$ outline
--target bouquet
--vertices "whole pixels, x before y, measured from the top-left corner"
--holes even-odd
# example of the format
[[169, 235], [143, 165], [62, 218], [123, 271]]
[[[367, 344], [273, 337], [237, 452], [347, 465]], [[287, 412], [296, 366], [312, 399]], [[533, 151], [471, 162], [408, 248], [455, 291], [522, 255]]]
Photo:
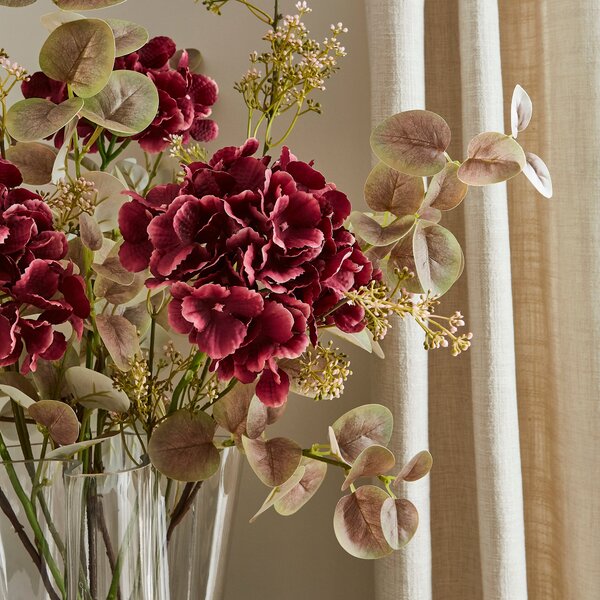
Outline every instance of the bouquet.
[[[531, 120], [532, 102], [519, 85], [512, 98], [512, 133], [484, 132], [471, 139], [464, 161], [448, 156], [451, 132], [443, 117], [422, 109], [392, 115], [373, 130], [370, 143], [377, 160], [363, 191], [370, 212], [353, 212], [350, 198], [319, 170], [317, 157], [297, 157], [287, 143], [298, 122], [322, 111], [316, 98], [347, 52], [340, 41], [347, 29], [336, 23], [323, 41], [313, 40], [306, 26], [307, 2], [297, 2], [297, 15], [280, 15], [277, 0], [271, 13], [246, 0], [205, 0], [201, 3], [216, 15], [229, 3], [265, 24], [264, 50], [250, 54], [250, 70], [235, 84], [248, 116], [246, 132], [209, 156], [202, 144], [216, 140], [219, 127], [210, 114], [218, 99], [218, 84], [202, 71], [201, 55], [163, 36], [151, 37], [142, 25], [110, 18], [89, 18], [77, 12], [121, 3], [114, 0], [53, 0], [60, 10], [42, 18], [49, 34], [40, 51], [40, 71], [29, 73], [1, 51], [0, 112], [0, 391], [10, 400], [4, 412], [15, 426], [24, 458], [77, 457], [89, 474], [103, 467], [94, 450], [116, 435], [136, 443], [162, 476], [172, 533], [204, 481], [217, 473], [223, 448], [236, 446], [269, 492], [256, 516], [272, 507], [283, 516], [294, 514], [317, 492], [329, 469], [340, 473], [343, 494], [334, 512], [334, 531], [342, 547], [357, 558], [379, 558], [401, 548], [416, 533], [418, 508], [397, 495], [396, 484], [425, 477], [433, 462], [425, 449], [399, 468], [389, 448], [393, 424], [390, 409], [372, 403], [343, 414], [316, 443], [304, 446], [288, 438], [268, 436], [269, 426], [281, 418], [292, 393], [323, 400], [338, 399], [351, 372], [348, 358], [337, 344], [349, 342], [383, 358], [380, 343], [395, 318], [412, 319], [422, 328], [426, 349], [448, 348], [454, 356], [468, 349], [472, 338], [459, 311], [447, 316], [436, 313], [442, 297], [459, 278], [465, 261], [458, 240], [440, 222], [444, 213], [460, 205], [470, 187], [499, 183], [523, 172], [543, 195], [551, 196], [551, 179], [542, 159], [523, 150], [516, 137]], [[20, 87], [23, 98], [7, 107], [8, 93]], [[36, 0], [0, 0], [1, 6], [24, 6]], [[13, 459], [0, 436], [0, 457], [7, 463]], [[41, 434], [41, 451], [35, 455], [31, 439]], [[130, 448], [132, 466], [143, 460]]]

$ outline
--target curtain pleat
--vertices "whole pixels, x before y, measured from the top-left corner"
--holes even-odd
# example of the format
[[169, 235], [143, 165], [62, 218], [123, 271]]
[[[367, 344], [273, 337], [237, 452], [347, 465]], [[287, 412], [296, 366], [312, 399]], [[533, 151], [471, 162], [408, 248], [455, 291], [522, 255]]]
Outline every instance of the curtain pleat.
[[[481, 563], [484, 599], [493, 600], [526, 600], [527, 594], [523, 506], [514, 342], [509, 228], [506, 186], [501, 184], [471, 190], [464, 206], [466, 242], [466, 268], [469, 280], [468, 301], [471, 327], [477, 341], [477, 350], [469, 355], [472, 363], [471, 384]], [[505, 131], [498, 8], [496, 0], [459, 0], [459, 18], [464, 154], [469, 140], [482, 131]]]
[[[425, 107], [424, 34], [424, 0], [366, 0], [369, 36], [372, 100], [372, 119], [374, 123], [395, 112]], [[391, 447], [400, 461], [406, 461], [420, 450], [428, 447], [428, 378], [427, 355], [423, 348], [422, 332], [414, 323], [397, 321], [383, 343], [387, 361], [376, 364], [377, 395], [373, 400], [388, 405], [394, 413], [395, 429]], [[431, 562], [431, 539], [429, 513], [430, 482], [426, 479], [410, 486], [405, 495], [419, 507], [421, 527], [406, 550], [376, 563], [376, 597], [380, 600], [407, 598], [412, 600], [429, 599], [432, 593]]]

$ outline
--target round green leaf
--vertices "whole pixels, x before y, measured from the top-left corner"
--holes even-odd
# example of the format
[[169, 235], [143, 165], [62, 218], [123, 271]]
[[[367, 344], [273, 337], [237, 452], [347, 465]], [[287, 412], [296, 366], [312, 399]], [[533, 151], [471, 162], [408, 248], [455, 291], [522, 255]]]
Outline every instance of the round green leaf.
[[392, 452], [384, 446], [372, 445], [364, 449], [356, 459], [346, 477], [341, 489], [344, 491], [350, 487], [356, 480], [362, 477], [372, 477], [382, 475], [392, 469], [395, 464], [395, 458]]
[[120, 370], [125, 372], [131, 370], [131, 359], [140, 353], [140, 348], [137, 330], [135, 326], [124, 317], [120, 315], [105, 315], [99, 314], [96, 318], [97, 329], [104, 344], [115, 364]]
[[395, 483], [398, 484], [402, 481], [412, 482], [421, 479], [429, 473], [433, 465], [433, 458], [428, 451], [424, 450], [415, 455], [403, 468], [396, 478]]
[[103, 237], [102, 232], [96, 220], [92, 216], [87, 213], [82, 213], [79, 218], [80, 237], [84, 246], [91, 250], [96, 251], [101, 249], [103, 244]]
[[387, 407], [377, 404], [368, 404], [356, 408], [343, 415], [333, 424], [332, 429], [343, 459], [352, 464], [364, 449], [373, 445], [387, 446], [391, 438], [393, 427], [393, 417], [391, 412]]
[[388, 544], [395, 550], [399, 550], [409, 542], [417, 531], [419, 519], [418, 512], [414, 505], [409, 500], [403, 499], [395, 499], [390, 497], [386, 499], [381, 508], [381, 525], [384, 536]]
[[175, 412], [164, 421], [154, 430], [148, 446], [148, 454], [153, 465], [165, 476], [178, 481], [192, 482], [205, 480], [212, 476], [219, 468], [220, 458], [219, 452], [213, 442], [216, 426], [215, 421], [204, 412], [192, 413], [183, 409]]
[[392, 168], [403, 173], [414, 176], [432, 176], [441, 170], [446, 162], [445, 152], [450, 143], [451, 137], [450, 128], [443, 118], [435, 113], [424, 110], [413, 110], [399, 113], [388, 118], [376, 127], [371, 135], [371, 147], [378, 158]]
[[233, 389], [216, 403], [213, 408], [213, 417], [220, 426], [238, 439], [246, 432], [246, 424], [251, 403], [253, 398], [255, 387], [254, 385], [247, 385], [237, 384]]
[[377, 486], [367, 485], [359, 488], [353, 493], [341, 498], [336, 507], [334, 517], [334, 531], [337, 539], [344, 550], [353, 556], [363, 559], [378, 559], [390, 554], [392, 549], [386, 540], [381, 526], [381, 514], [384, 503], [389, 497], [387, 493]]
[[379, 212], [387, 211], [397, 216], [415, 214], [421, 205], [425, 191], [422, 177], [415, 177], [401, 173], [381, 162], [373, 168], [366, 181], [364, 191], [366, 203], [372, 209]]
[[121, 136], [132, 136], [146, 129], [156, 116], [158, 109], [158, 92], [153, 82], [145, 75], [132, 71], [120, 70], [112, 73], [106, 87], [92, 98], [87, 98], [81, 114], [90, 121], [107, 129]]
[[475, 136], [470, 142], [468, 148], [468, 158], [460, 167], [458, 171], [458, 178], [468, 185], [481, 186], [505, 181], [517, 175], [524, 168], [526, 161], [524, 152], [520, 145], [511, 137], [497, 132], [486, 132]]
[[415, 230], [413, 238], [413, 250], [417, 279], [423, 291], [429, 290], [435, 294], [444, 295], [456, 281], [462, 272], [463, 254], [459, 243], [453, 234], [442, 226], [424, 221], [419, 221]]
[[242, 440], [244, 450], [251, 468], [265, 485], [272, 487], [280, 486], [284, 483], [293, 475], [300, 463], [302, 456], [302, 451], [299, 445], [293, 441], [286, 438], [275, 438], [266, 441], [261, 439], [252, 440], [243, 435]]
[[457, 173], [460, 166], [453, 162], [446, 164], [442, 170], [433, 177], [430, 183], [422, 205], [419, 211], [422, 216], [425, 209], [430, 208], [446, 211], [457, 207], [464, 199], [468, 191], [468, 186], [458, 179]]
[[109, 18], [105, 20], [111, 28], [115, 39], [116, 55], [118, 57], [128, 54], [137, 50], [146, 44], [149, 38], [148, 30], [142, 26], [132, 22], [118, 19]]
[[72, 408], [66, 403], [54, 400], [42, 400], [29, 407], [28, 411], [30, 416], [40, 425], [46, 428], [49, 434], [54, 441], [61, 445], [67, 445], [75, 443], [78, 439], [80, 426], [76, 415]]
[[72, 12], [57, 11], [45, 14], [40, 19], [42, 24], [50, 33], [65, 23], [83, 19], [85, 19], [85, 16]]
[[126, 1], [124, 0], [53, 0], [55, 5], [64, 10], [92, 10], [104, 8], [120, 4]]
[[17, 166], [23, 177], [24, 182], [31, 185], [44, 185], [51, 182], [52, 172], [57, 153], [54, 148], [39, 142], [20, 142], [15, 145], [7, 148], [6, 155], [7, 159]]
[[96, 94], [105, 87], [112, 72], [115, 58], [115, 39], [109, 25], [100, 19], [79, 19], [62, 24], [50, 34], [42, 48], [39, 60], [42, 71], [50, 78], [68, 83], [76, 94], [83, 98], [88, 98]]
[[129, 409], [130, 403], [129, 399], [125, 393], [115, 388], [112, 380], [105, 375], [87, 368], [79, 366], [68, 368], [65, 373], [65, 377], [68, 388], [79, 404], [87, 408], [94, 409], [102, 409], [114, 412], [125, 412]]
[[10, 135], [18, 141], [23, 142], [30, 142], [51, 136], [64, 127], [80, 112], [83, 106], [83, 100], [79, 98], [69, 99], [58, 105], [48, 100], [39, 98], [32, 98], [16, 102], [7, 113], [6, 126]]
[[382, 247], [387, 246], [407, 235], [415, 222], [415, 218], [412, 214], [396, 218], [390, 225], [384, 227], [377, 221], [364, 213], [355, 210], [350, 216], [353, 232], [368, 244], [377, 247]]
[[288, 516], [294, 514], [299, 510], [313, 497], [320, 487], [324, 480], [327, 472], [327, 464], [323, 462], [307, 458], [304, 458], [299, 468], [305, 468], [301, 478], [294, 486], [290, 486], [286, 493], [279, 496], [274, 503], [275, 510], [281, 515]]

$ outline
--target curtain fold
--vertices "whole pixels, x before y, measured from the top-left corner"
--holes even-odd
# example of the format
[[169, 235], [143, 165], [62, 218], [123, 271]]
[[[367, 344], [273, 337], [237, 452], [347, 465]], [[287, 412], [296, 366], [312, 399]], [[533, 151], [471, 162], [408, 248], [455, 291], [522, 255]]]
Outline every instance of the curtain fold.
[[[366, 0], [368, 23], [372, 100], [372, 118], [373, 124], [394, 112], [425, 107], [424, 30], [424, 0], [401, 0], [394, 2]], [[387, 404], [393, 413], [395, 422], [394, 437], [390, 446], [400, 461], [407, 461], [420, 450], [429, 446], [428, 403], [428, 358], [423, 346], [422, 331], [414, 322], [395, 321], [383, 345], [386, 358], [385, 365], [394, 364], [394, 369], [386, 368], [382, 361], [376, 365], [377, 397], [374, 401]], [[424, 479], [403, 491], [419, 508], [421, 526], [407, 550], [376, 563], [376, 597], [383, 600], [399, 598], [430, 598], [432, 593], [431, 562], [431, 539], [429, 521], [429, 481]]]
[[429, 482], [429, 497], [409, 495], [426, 516], [421, 523], [431, 544], [424, 553], [415, 545], [376, 565], [377, 600], [597, 600], [600, 587], [600, 482], [595, 475], [600, 445], [600, 363], [597, 349], [600, 338], [600, 192], [597, 159], [600, 148], [600, 3], [595, 0], [434, 0], [418, 1], [366, 0], [372, 80], [372, 110], [374, 122], [398, 110], [424, 106], [441, 114], [450, 124], [454, 138], [448, 153], [462, 159], [471, 136], [485, 130], [509, 131], [509, 99], [517, 82], [529, 92], [534, 104], [533, 123], [519, 137], [526, 150], [537, 153], [548, 163], [554, 182], [554, 199], [542, 199], [522, 175], [504, 185], [472, 190], [461, 208], [444, 215], [442, 223], [457, 235], [466, 253], [466, 270], [458, 284], [444, 297], [440, 311], [462, 310], [474, 335], [472, 350], [457, 359], [435, 350], [426, 358], [408, 356], [420, 343], [420, 337], [410, 338], [411, 329], [396, 330], [388, 342], [386, 363], [378, 366], [374, 401], [387, 400], [399, 424], [394, 444], [402, 459], [428, 440], [435, 464]]

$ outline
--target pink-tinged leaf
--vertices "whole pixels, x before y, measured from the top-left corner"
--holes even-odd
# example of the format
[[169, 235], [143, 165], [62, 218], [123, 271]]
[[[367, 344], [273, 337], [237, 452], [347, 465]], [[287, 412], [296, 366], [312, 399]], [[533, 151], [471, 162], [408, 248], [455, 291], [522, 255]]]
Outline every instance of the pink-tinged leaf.
[[371, 136], [371, 147], [378, 158], [392, 168], [403, 173], [414, 176], [432, 176], [441, 170], [446, 162], [445, 152], [450, 143], [451, 137], [450, 128], [443, 118], [432, 112], [424, 110], [413, 110], [399, 113], [388, 118], [376, 127]]
[[0, 0], [0, 6], [15, 7], [22, 7], [30, 5], [36, 2], [36, 0]]
[[64, 23], [49, 35], [40, 52], [39, 63], [43, 72], [52, 79], [68, 83], [73, 91], [81, 98], [89, 98], [100, 92], [106, 85], [113, 70], [115, 55], [115, 39], [109, 24], [99, 19], [81, 19]]
[[329, 426], [328, 431], [329, 442], [332, 455], [336, 457], [345, 462], [340, 449], [333, 427]]
[[291, 490], [296, 487], [303, 477], [305, 472], [305, 467], [301, 465], [296, 470], [289, 480], [280, 486], [274, 488], [270, 493], [255, 515], [250, 519], [250, 523], [253, 523], [261, 515], [273, 506], [281, 497], [285, 495]]
[[355, 211], [350, 216], [353, 232], [368, 244], [378, 247], [387, 246], [403, 237], [408, 233], [415, 222], [415, 215], [409, 215], [396, 219], [389, 225], [385, 227], [379, 224], [376, 220], [361, 212]]
[[413, 537], [418, 527], [419, 519], [417, 510], [413, 504], [408, 500], [404, 499], [395, 499], [388, 497], [381, 508], [381, 523], [383, 534], [387, 542], [392, 549], [398, 550], [405, 546]]
[[242, 435], [246, 433], [246, 424], [250, 405], [254, 395], [255, 387], [253, 384], [246, 385], [238, 383], [222, 398], [214, 405], [212, 414], [218, 425], [239, 439]]
[[29, 407], [28, 411], [30, 416], [40, 425], [46, 428], [50, 436], [54, 441], [62, 446], [72, 444], [77, 441], [79, 434], [79, 421], [73, 409], [66, 403], [53, 400], [42, 400]]
[[389, 555], [393, 550], [387, 542], [382, 529], [381, 520], [381, 514], [384, 503], [389, 497], [385, 491], [378, 487], [371, 485], [359, 487], [354, 493], [341, 498], [336, 507], [334, 517], [334, 531], [337, 539], [344, 550], [353, 556], [363, 559], [377, 559]]
[[165, 476], [175, 480], [191, 482], [204, 480], [210, 477], [219, 469], [220, 455], [213, 441], [216, 428], [216, 423], [210, 416], [203, 412], [193, 413], [183, 409], [175, 412], [164, 420], [153, 432], [148, 447], [148, 454], [153, 465]]
[[383, 405], [373, 404], [368, 404], [356, 408], [343, 415], [333, 424], [332, 429], [337, 440], [342, 457], [346, 462], [353, 463], [365, 448], [374, 445], [386, 446], [391, 438], [393, 427], [393, 417], [391, 411]]
[[82, 213], [79, 218], [80, 234], [83, 245], [93, 251], [101, 250], [103, 243], [103, 234], [95, 218], [87, 213]]
[[342, 485], [342, 491], [346, 490], [358, 479], [362, 477], [372, 477], [384, 474], [393, 468], [395, 464], [395, 458], [392, 452], [384, 446], [373, 445], [364, 449], [355, 460]]
[[245, 435], [251, 439], [256, 439], [264, 432], [267, 426], [268, 422], [267, 406], [258, 399], [255, 395], [250, 402], [246, 423], [246, 430]]
[[425, 198], [419, 212], [425, 218], [424, 210], [428, 208], [437, 209], [443, 211], [451, 210], [459, 205], [465, 197], [468, 191], [468, 186], [458, 179], [457, 173], [460, 166], [453, 162], [446, 164], [444, 168], [432, 178], [426, 193]]
[[[0, 385], [6, 386], [18, 390], [28, 399], [25, 401], [29, 404], [33, 401], [39, 400], [38, 392], [30, 379], [17, 372], [10, 371], [0, 372]], [[11, 394], [4, 392], [7, 396], [11, 397]]]
[[54, 4], [63, 10], [92, 10], [104, 8], [120, 4], [126, 1], [124, 0], [53, 0]]
[[111, 432], [94, 439], [67, 445], [52, 450], [46, 454], [46, 460], [61, 460], [69, 458], [82, 451], [97, 445], [119, 434], [116, 432]]
[[397, 216], [415, 214], [421, 205], [424, 193], [423, 177], [415, 177], [401, 173], [380, 162], [373, 169], [369, 175], [365, 184], [364, 192], [367, 205], [375, 211], [382, 212], [387, 211]]
[[415, 455], [403, 468], [398, 475], [394, 484], [398, 484], [402, 481], [413, 482], [425, 477], [430, 471], [433, 465], [433, 458], [428, 451], [424, 450]]
[[103, 409], [112, 412], [122, 413], [128, 411], [130, 406], [130, 401], [127, 395], [122, 391], [115, 388], [112, 379], [101, 373], [79, 366], [75, 366], [68, 369], [65, 373], [66, 382], [70, 392], [78, 402], [83, 406], [90, 409]]
[[133, 358], [141, 352], [136, 327], [124, 317], [119, 315], [109, 315], [99, 314], [96, 318], [96, 325], [101, 338], [105, 346], [118, 369], [125, 372], [131, 370], [131, 362]]
[[261, 439], [252, 440], [243, 435], [242, 439], [243, 447], [250, 465], [253, 470], [262, 482], [269, 487], [274, 487], [282, 485], [291, 477], [299, 465], [302, 457], [302, 450], [297, 443], [289, 439], [280, 437], [265, 441]]
[[148, 31], [142, 26], [132, 22], [110, 18], [105, 20], [112, 29], [115, 40], [116, 55], [117, 57], [126, 55], [137, 50], [146, 44], [149, 38]]
[[123, 267], [118, 257], [111, 252], [112, 255], [110, 256], [101, 264], [96, 263], [92, 264], [92, 269], [99, 275], [122, 285], [131, 285], [134, 281], [135, 275]]
[[276, 500], [274, 506], [276, 511], [283, 516], [290, 516], [298, 511], [313, 497], [320, 487], [324, 480], [327, 472], [327, 464], [323, 462], [307, 458], [304, 458], [299, 468], [304, 470], [303, 475], [296, 485], [292, 487], [284, 494], [280, 494]]
[[528, 94], [521, 86], [517, 84], [513, 92], [511, 106], [511, 129], [513, 138], [517, 138], [518, 133], [526, 129], [531, 119], [533, 109], [531, 100]]
[[547, 198], [551, 198], [553, 194], [553, 189], [551, 177], [548, 168], [542, 159], [533, 153], [526, 152], [526, 164], [522, 171], [540, 194]]
[[103, 298], [113, 305], [117, 306], [125, 304], [133, 300], [144, 289], [146, 276], [144, 273], [136, 273], [131, 284], [120, 284], [102, 276], [97, 277], [94, 287], [94, 294], [99, 298]]
[[203, 64], [203, 58], [201, 53], [198, 49], [190, 48], [184, 49], [186, 50], [178, 50], [169, 61], [169, 64], [172, 69], [178, 69], [184, 51], [187, 53], [188, 68], [193, 73], [201, 73], [201, 69]]
[[480, 186], [502, 182], [512, 178], [522, 170], [526, 162], [522, 147], [511, 137], [498, 132], [486, 132], [475, 136], [470, 142], [468, 148], [468, 159], [459, 167], [458, 178], [467, 185]]
[[421, 221], [417, 225], [413, 238], [413, 253], [418, 281], [423, 291], [429, 290], [435, 294], [442, 295], [448, 291], [461, 274], [463, 262], [463, 254], [459, 243], [450, 231], [439, 225]]
[[20, 142], [15, 145], [7, 148], [6, 153], [7, 159], [17, 166], [21, 174], [25, 183], [32, 185], [44, 185], [51, 182], [53, 168], [57, 153], [55, 149], [46, 144], [35, 142]]
[[40, 98], [30, 98], [16, 103], [10, 108], [6, 116], [6, 128], [10, 135], [19, 142], [31, 142], [51, 136], [70, 122], [81, 110], [83, 106], [83, 100], [79, 98], [72, 98], [58, 105], [48, 100]]

